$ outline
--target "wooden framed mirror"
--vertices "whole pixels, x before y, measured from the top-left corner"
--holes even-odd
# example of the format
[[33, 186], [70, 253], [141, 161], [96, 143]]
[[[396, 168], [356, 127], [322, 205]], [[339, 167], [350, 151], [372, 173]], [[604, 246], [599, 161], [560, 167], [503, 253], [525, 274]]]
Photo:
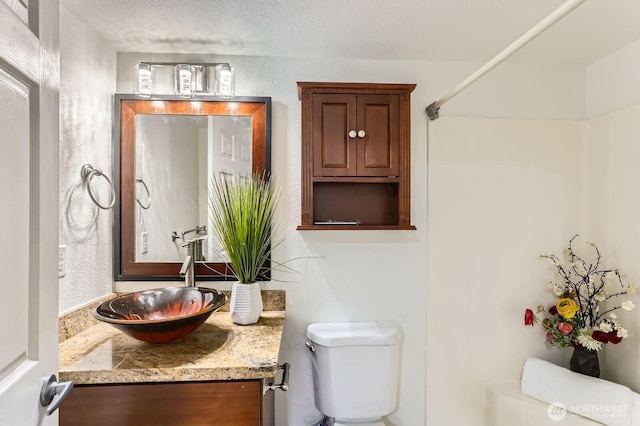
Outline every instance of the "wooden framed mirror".
[[197, 281], [235, 280], [230, 274], [229, 265], [217, 249], [218, 245], [210, 231], [208, 208], [208, 188], [213, 174], [240, 176], [247, 173], [270, 173], [271, 139], [271, 99], [267, 97], [236, 97], [229, 99], [201, 96], [195, 99], [185, 99], [170, 96], [147, 98], [126, 94], [116, 94], [114, 100], [114, 114], [113, 173], [116, 198], [114, 209], [114, 280], [119, 281], [167, 281], [182, 280], [179, 272], [187, 250], [181, 246], [189, 239], [203, 237], [203, 248], [195, 269]]

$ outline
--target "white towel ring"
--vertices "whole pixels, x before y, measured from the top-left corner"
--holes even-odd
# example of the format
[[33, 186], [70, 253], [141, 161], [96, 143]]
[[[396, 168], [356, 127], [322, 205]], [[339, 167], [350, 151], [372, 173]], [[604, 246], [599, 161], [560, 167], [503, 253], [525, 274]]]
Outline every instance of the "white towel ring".
[[137, 195], [137, 191], [136, 194], [136, 200], [140, 207], [144, 209], [149, 209], [151, 201], [150, 193], [148, 187], [142, 178], [143, 177], [136, 177], [136, 179], [135, 179], [137, 183], [141, 183], [145, 190], [147, 195], [147, 201], [148, 199], [146, 206], [141, 202], [139, 197]]
[[[100, 169], [95, 169], [91, 164], [84, 164], [81, 169], [81, 174], [82, 180], [92, 201], [100, 208], [106, 210], [110, 209], [114, 206], [116, 197], [114, 187], [109, 177], [103, 173]], [[110, 188], [111, 194], [111, 200], [107, 206], [100, 204], [93, 192], [90, 185], [91, 181], [95, 176], [101, 176], [105, 178], [108, 183]]]

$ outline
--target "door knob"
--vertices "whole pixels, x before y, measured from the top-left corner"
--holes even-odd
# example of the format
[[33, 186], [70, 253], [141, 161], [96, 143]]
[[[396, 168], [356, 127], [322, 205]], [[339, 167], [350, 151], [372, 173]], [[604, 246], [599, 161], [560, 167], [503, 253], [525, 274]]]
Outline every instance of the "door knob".
[[366, 134], [364, 130], [359, 130], [358, 133], [358, 137], [362, 138], [366, 136]]
[[351, 130], [350, 132], [349, 130], [348, 136], [352, 139], [356, 137], [357, 136], [357, 132], [355, 130]]
[[[48, 407], [46, 411], [46, 415], [51, 415], [61, 404], [69, 394], [73, 387], [73, 382], [71, 381], [58, 383], [56, 375], [50, 375], [45, 381], [42, 387], [40, 395], [40, 404], [44, 407]], [[59, 397], [54, 401], [56, 394]]]

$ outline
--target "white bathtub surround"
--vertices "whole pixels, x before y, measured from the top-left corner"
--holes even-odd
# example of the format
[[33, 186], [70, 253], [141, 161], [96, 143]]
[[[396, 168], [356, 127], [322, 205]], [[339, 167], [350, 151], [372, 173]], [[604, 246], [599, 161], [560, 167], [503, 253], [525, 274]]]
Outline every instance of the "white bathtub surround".
[[[593, 420], [609, 426], [621, 426], [640, 425], [640, 395], [633, 392], [625, 386], [601, 379], [586, 376], [537, 358], [528, 358], [524, 365], [521, 383], [522, 394], [546, 403], [549, 410], [549, 419], [562, 414], [557, 408], [563, 408], [570, 412]], [[549, 408], [550, 403], [557, 409]]]

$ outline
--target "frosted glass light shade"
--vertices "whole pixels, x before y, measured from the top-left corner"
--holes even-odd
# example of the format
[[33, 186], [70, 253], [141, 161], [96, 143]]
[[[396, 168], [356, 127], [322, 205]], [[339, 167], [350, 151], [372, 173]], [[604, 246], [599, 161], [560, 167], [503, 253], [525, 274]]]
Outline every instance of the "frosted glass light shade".
[[186, 64], [179, 64], [175, 66], [174, 76], [175, 80], [175, 94], [181, 97], [189, 98], [193, 97], [195, 90], [195, 77], [196, 70], [192, 65]]
[[215, 66], [215, 80], [214, 95], [222, 97], [231, 97], [235, 96], [235, 72], [233, 67], [229, 64], [219, 64]]
[[149, 97], [154, 93], [154, 67], [150, 64], [144, 63], [140, 63], [137, 67], [137, 79], [136, 84], [134, 88], [134, 93], [140, 96]]

